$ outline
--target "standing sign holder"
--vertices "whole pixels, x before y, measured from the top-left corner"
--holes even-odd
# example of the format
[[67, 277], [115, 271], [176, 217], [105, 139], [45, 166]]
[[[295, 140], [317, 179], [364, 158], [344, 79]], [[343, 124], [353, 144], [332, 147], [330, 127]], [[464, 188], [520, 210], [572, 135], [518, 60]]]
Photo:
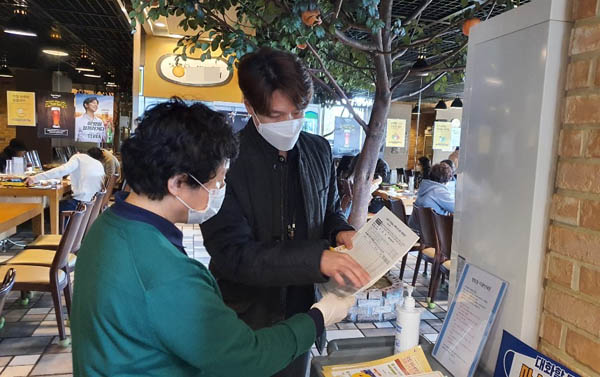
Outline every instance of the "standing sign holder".
[[455, 376], [472, 377], [476, 370], [482, 351], [499, 308], [508, 286], [507, 282], [471, 264], [466, 264], [464, 268], [454, 297], [450, 306], [440, 334], [432, 354], [443, 366]]

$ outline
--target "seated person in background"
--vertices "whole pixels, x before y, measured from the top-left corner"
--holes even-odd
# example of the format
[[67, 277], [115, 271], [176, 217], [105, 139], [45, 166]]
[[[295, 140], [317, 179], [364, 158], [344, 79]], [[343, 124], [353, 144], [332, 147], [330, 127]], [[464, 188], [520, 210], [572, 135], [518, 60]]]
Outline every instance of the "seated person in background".
[[455, 149], [455, 151], [450, 154], [448, 158], [450, 160], [454, 163], [453, 168], [455, 173], [459, 166], [459, 158], [460, 148], [458, 145]]
[[15, 139], [10, 140], [9, 145], [5, 147], [2, 153], [0, 153], [0, 172], [4, 172], [6, 165], [6, 161], [11, 159], [14, 157], [23, 157], [27, 149], [24, 143], [20, 140], [15, 138]]
[[452, 194], [455, 195], [456, 187], [456, 174], [455, 170], [454, 163], [452, 160], [448, 159], [440, 162], [441, 164], [445, 164], [449, 166], [452, 170], [452, 177], [448, 183], [447, 182], [447, 186]]
[[391, 171], [386, 161], [381, 158], [380, 157], [377, 161], [375, 171], [375, 175], [374, 173], [375, 178], [380, 177], [382, 182], [379, 184], [384, 183], [390, 183], [390, 179]]
[[102, 190], [103, 180], [105, 175], [102, 163], [86, 154], [80, 153], [76, 153], [70, 158], [68, 162], [51, 170], [28, 177], [26, 180], [26, 185], [34, 185], [38, 183], [42, 180], [51, 179], [61, 179], [65, 176], [70, 175], [71, 181], [72, 199], [62, 200], [59, 204], [60, 211], [66, 211], [75, 210], [80, 201], [90, 201], [96, 192]]
[[[430, 208], [439, 214], [445, 215], [454, 213], [454, 204], [455, 198], [446, 185], [452, 177], [452, 169], [447, 164], [441, 163], [433, 166], [429, 173], [429, 179], [423, 179], [420, 186], [417, 194], [417, 198], [414, 204], [419, 207]], [[414, 230], [418, 231], [421, 229], [415, 216], [411, 216], [408, 225]]]
[[418, 174], [416, 174], [415, 185], [415, 187], [419, 187], [422, 181], [429, 178], [430, 171], [431, 167], [431, 163], [428, 157], [424, 156], [423, 156], [418, 159], [417, 165], [415, 169]]
[[109, 177], [116, 174], [116, 175], [120, 176], [120, 164], [117, 158], [108, 150], [95, 147], [91, 147], [93, 148], [88, 149], [87, 154], [94, 158], [98, 160], [103, 164], [106, 177]]
[[238, 154], [238, 142], [224, 115], [218, 113], [199, 103], [189, 106], [178, 100], [171, 100], [146, 110], [133, 137], [126, 140], [122, 145], [123, 172], [133, 191], [125, 195], [118, 194], [116, 203], [101, 215], [92, 226], [79, 252], [76, 268], [77, 282], [74, 292], [71, 325], [73, 341], [73, 371], [75, 376], [229, 376], [262, 377], [271, 376], [285, 367], [300, 355], [310, 351], [312, 345], [325, 327], [343, 319], [354, 302], [354, 297], [340, 298], [332, 294], [326, 295], [307, 312], [302, 312], [258, 330], [251, 329], [226, 305], [216, 280], [205, 266], [187, 255], [183, 246], [183, 235], [174, 223], [202, 224], [218, 213], [225, 197], [225, 178], [230, 162]]

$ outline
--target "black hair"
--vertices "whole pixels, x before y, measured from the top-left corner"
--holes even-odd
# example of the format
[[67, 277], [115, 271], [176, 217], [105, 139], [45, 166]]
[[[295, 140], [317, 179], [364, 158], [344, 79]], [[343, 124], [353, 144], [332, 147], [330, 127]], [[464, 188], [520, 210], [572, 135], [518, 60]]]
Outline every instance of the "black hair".
[[441, 164], [436, 164], [431, 168], [428, 179], [437, 182], [444, 184], [452, 179], [452, 170], [450, 166], [444, 163], [439, 163]]
[[88, 149], [86, 153], [91, 157], [102, 162], [104, 159], [103, 153], [101, 149], [97, 147], [93, 147], [89, 149]]
[[341, 178], [346, 178], [352, 173], [350, 170], [351, 166], [354, 156], [350, 155], [344, 155], [340, 160], [339, 164], [337, 168], [337, 176]]
[[422, 175], [423, 179], [428, 179], [430, 173], [431, 165], [429, 158], [425, 156], [421, 156], [418, 160], [422, 168]]
[[[205, 183], [214, 178], [220, 165], [227, 159], [234, 159], [238, 154], [239, 142], [225, 116], [200, 103], [187, 105], [180, 99], [175, 97], [170, 100], [151, 107], [138, 119], [138, 126], [134, 134], [124, 142], [121, 149], [124, 178], [135, 193], [144, 195], [153, 200], [159, 200], [168, 194], [168, 180], [177, 174], [191, 174], [201, 182]], [[198, 183], [188, 175], [186, 182], [190, 187], [197, 187]]]
[[95, 101], [99, 103], [99, 99], [98, 101], [97, 97], [88, 97], [84, 99], [83, 103], [84, 109], [87, 109], [86, 105], [88, 105], [92, 102]]
[[442, 160], [441, 163], [447, 164], [453, 171], [454, 169], [454, 162], [451, 160], [449, 159], [445, 159], [447, 160]]
[[390, 170], [388, 165], [383, 159], [379, 158], [377, 161], [374, 176], [376, 177], [374, 178], [381, 177], [382, 181], [387, 183], [390, 174]]
[[27, 151], [27, 149], [23, 141], [22, 141], [18, 139], [14, 138], [10, 140], [9, 145], [4, 148], [3, 153], [3, 158], [12, 159], [10, 158], [16, 157], [18, 152]]
[[268, 47], [262, 47], [258, 50], [245, 55], [241, 58], [238, 67], [238, 83], [244, 97], [258, 114], [269, 115], [271, 108], [271, 98], [274, 91], [280, 90], [296, 105], [299, 110], [304, 110], [309, 104], [313, 94], [313, 82], [308, 70], [299, 57], [293, 54]]

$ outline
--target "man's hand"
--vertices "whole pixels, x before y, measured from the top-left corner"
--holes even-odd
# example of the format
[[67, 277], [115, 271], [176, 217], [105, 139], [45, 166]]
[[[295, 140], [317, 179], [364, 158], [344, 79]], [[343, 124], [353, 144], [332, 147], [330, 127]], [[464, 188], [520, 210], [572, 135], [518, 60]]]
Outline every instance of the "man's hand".
[[342, 246], [342, 245], [346, 247], [346, 249], [351, 249], [353, 248], [353, 244], [352, 239], [356, 233], [356, 231], [351, 230], [353, 231], [340, 231], [336, 236], [336, 240], [337, 246]]
[[25, 183], [27, 186], [31, 186], [35, 185], [35, 181], [33, 177], [31, 176], [30, 176], [25, 179]]
[[368, 273], [351, 257], [345, 253], [329, 250], [325, 250], [322, 255], [320, 265], [321, 272], [325, 275], [336, 280], [335, 281], [341, 286], [345, 286], [346, 284], [344, 277], [350, 281], [356, 288], [360, 288], [369, 283], [370, 277]]

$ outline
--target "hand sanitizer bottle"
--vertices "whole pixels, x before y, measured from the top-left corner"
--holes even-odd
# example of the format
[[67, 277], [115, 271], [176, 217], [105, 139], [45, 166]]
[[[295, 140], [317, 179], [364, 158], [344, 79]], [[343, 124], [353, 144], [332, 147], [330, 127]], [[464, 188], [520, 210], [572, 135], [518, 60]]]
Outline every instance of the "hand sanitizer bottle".
[[396, 354], [412, 348], [419, 344], [420, 317], [421, 313], [416, 307], [415, 299], [411, 296], [414, 288], [412, 285], [407, 285], [408, 295], [404, 300], [403, 305], [398, 307], [397, 312], [395, 343], [395, 352]]

